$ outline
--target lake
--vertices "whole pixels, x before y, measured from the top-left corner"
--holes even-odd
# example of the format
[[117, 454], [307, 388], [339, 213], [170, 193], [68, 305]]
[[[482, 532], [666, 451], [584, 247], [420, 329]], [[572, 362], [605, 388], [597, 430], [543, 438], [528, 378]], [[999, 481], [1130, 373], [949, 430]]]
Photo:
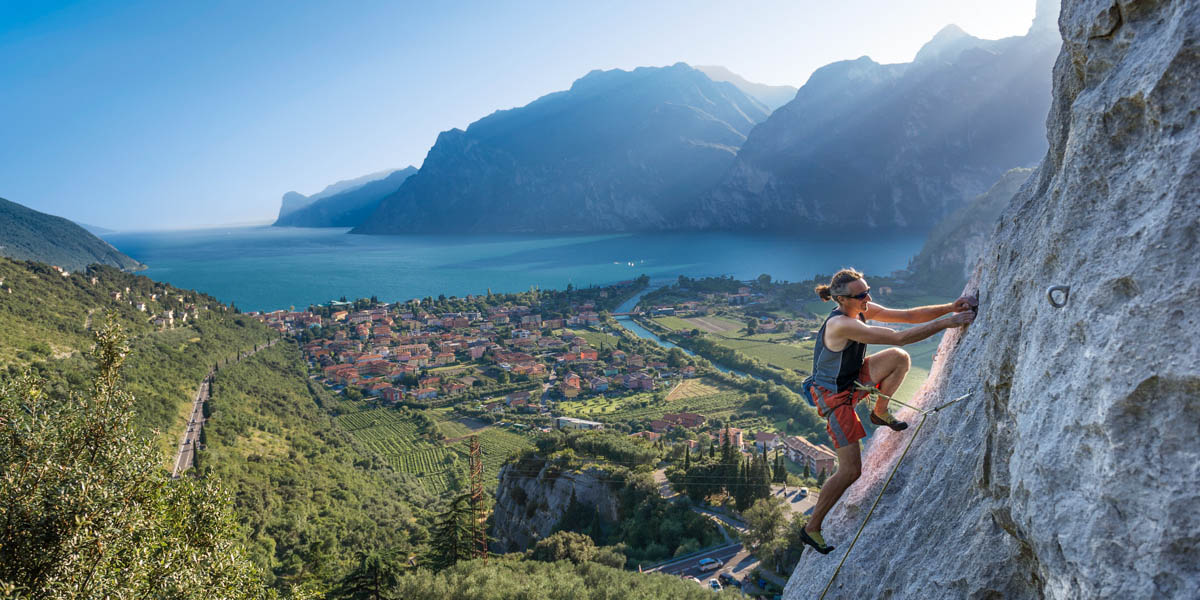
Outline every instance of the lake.
[[511, 235], [481, 234], [368, 236], [347, 234], [345, 229], [282, 228], [263, 226], [177, 231], [116, 233], [103, 236], [110, 244], [150, 267], [140, 274], [183, 288], [196, 289], [245, 310], [269, 310], [323, 303], [332, 299], [376, 296], [386, 302], [431, 296], [515, 292], [537, 287], [548, 289], [606, 284], [648, 275], [655, 281], [668, 282], [682, 274], [691, 277], [726, 275], [747, 280], [765, 272], [780, 280], [805, 280], [849, 265], [869, 274], [886, 274], [905, 267], [924, 242], [923, 233], [905, 233], [885, 238], [877, 234], [785, 236], [737, 233], [650, 233], [586, 235]]

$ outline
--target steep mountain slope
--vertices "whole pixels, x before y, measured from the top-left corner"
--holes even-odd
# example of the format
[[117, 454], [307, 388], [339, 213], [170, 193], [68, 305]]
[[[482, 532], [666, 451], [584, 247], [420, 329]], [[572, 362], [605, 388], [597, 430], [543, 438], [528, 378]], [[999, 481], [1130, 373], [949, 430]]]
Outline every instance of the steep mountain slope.
[[384, 199], [376, 213], [352, 232], [377, 233], [447, 231], [624, 231], [671, 228], [697, 195], [710, 188], [731, 162], [750, 129], [767, 116], [767, 109], [731, 84], [716, 82], [681, 62], [671, 67], [592, 72], [575, 82], [569, 90], [547, 95], [524, 107], [497, 112], [470, 125], [466, 131], [455, 129], [441, 133], [420, 169], [396, 193]]
[[1000, 216], [1019, 189], [1029, 179], [1032, 169], [1016, 168], [1007, 172], [989, 190], [953, 212], [937, 224], [930, 233], [920, 253], [911, 260], [907, 269], [910, 273], [910, 281], [930, 291], [944, 291], [949, 294], [955, 294], [961, 289], [976, 262], [988, 236], [995, 227]]
[[793, 230], [815, 225], [925, 228], [986, 189], [1011, 167], [1033, 166], [1045, 151], [1044, 120], [1050, 100], [1050, 71], [1060, 40], [1038, 21], [1026, 36], [990, 41], [971, 37], [954, 26], [947, 27], [924, 47], [911, 64], [880, 65], [867, 57], [835, 63], [817, 70], [792, 100], [751, 132], [736, 161], [721, 183], [697, 205], [688, 220], [690, 227]]
[[141, 263], [123, 254], [109, 244], [67, 219], [42, 213], [0, 197], [0, 255], [19, 260], [33, 260], [58, 266], [70, 270], [79, 270], [91, 264], [104, 264], [127, 270], [145, 268]]
[[280, 217], [273, 225], [278, 226], [309, 227], [353, 227], [361, 223], [374, 212], [383, 198], [397, 190], [409, 177], [418, 171], [415, 167], [410, 166], [391, 173], [385, 177], [341, 192], [317, 199], [305, 206]]
[[[968, 284], [983, 294], [980, 315], [967, 332], [948, 331], [920, 403], [927, 407], [971, 391], [972, 397], [929, 418], [825, 598], [1200, 598], [1200, 445], [1200, 266], [1200, 125], [1196, 108], [1200, 103], [1200, 3], [1177, 0], [1153, 3], [1064, 0], [1059, 20], [1064, 46], [1053, 70], [1054, 94], [1048, 125], [1049, 152], [1001, 219]], [[913, 431], [879, 433], [865, 455], [863, 475], [826, 521], [825, 538], [841, 548], [829, 556], [805, 553], [784, 596], [795, 600], [819, 597]], [[1071, 286], [1063, 308], [1051, 306], [1046, 289], [1054, 284]]]
[[318, 193], [309, 197], [294, 191], [290, 191], [284, 194], [281, 200], [281, 206], [278, 218], [282, 219], [285, 216], [308, 206], [319, 200], [356, 189], [371, 182], [384, 179], [396, 171], [390, 170], [385, 170], [364, 175], [356, 178], [338, 181], [328, 186]]
[[776, 86], [752, 82], [731, 71], [724, 66], [696, 66], [695, 68], [703, 73], [714, 81], [727, 82], [731, 83], [750, 96], [761, 102], [772, 111], [792, 100], [797, 92], [797, 88], [790, 86]]

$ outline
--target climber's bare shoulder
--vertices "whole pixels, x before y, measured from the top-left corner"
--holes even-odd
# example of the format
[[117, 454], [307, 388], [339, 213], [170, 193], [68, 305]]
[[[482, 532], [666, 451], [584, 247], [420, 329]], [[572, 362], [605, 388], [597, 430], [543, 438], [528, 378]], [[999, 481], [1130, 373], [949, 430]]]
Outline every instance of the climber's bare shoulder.
[[850, 340], [867, 344], [882, 344], [895, 345], [896, 331], [888, 328], [869, 325], [856, 319], [845, 316], [838, 316], [831, 319], [827, 322], [824, 342], [826, 347], [834, 351], [840, 351]]

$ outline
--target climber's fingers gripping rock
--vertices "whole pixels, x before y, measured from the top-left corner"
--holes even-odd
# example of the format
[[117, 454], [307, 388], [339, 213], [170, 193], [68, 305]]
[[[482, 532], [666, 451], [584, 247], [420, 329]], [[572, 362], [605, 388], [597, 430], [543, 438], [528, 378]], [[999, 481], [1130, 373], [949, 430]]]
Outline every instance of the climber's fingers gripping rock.
[[948, 318], [954, 327], [964, 327], [971, 324], [975, 320], [976, 312], [968, 310], [963, 312], [959, 312], [949, 317]]

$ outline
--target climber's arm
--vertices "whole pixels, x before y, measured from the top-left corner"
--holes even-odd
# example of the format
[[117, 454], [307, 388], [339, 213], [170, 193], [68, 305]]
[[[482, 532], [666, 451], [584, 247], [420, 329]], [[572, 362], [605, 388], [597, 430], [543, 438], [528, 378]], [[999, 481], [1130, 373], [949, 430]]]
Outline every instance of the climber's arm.
[[864, 313], [865, 319], [885, 322], [915, 324], [926, 323], [952, 312], [961, 312], [971, 308], [967, 300], [964, 296], [953, 303], [936, 305], [931, 305], [907, 309], [892, 309], [872, 302], [868, 303], [867, 309]]
[[872, 326], [854, 319], [842, 318], [831, 320], [827, 326], [830, 336], [836, 339], [846, 339], [868, 344], [901, 346], [923, 340], [945, 329], [969, 324], [974, 318], [974, 313], [967, 311], [942, 320], [938, 319], [910, 328], [898, 331], [886, 327]]

